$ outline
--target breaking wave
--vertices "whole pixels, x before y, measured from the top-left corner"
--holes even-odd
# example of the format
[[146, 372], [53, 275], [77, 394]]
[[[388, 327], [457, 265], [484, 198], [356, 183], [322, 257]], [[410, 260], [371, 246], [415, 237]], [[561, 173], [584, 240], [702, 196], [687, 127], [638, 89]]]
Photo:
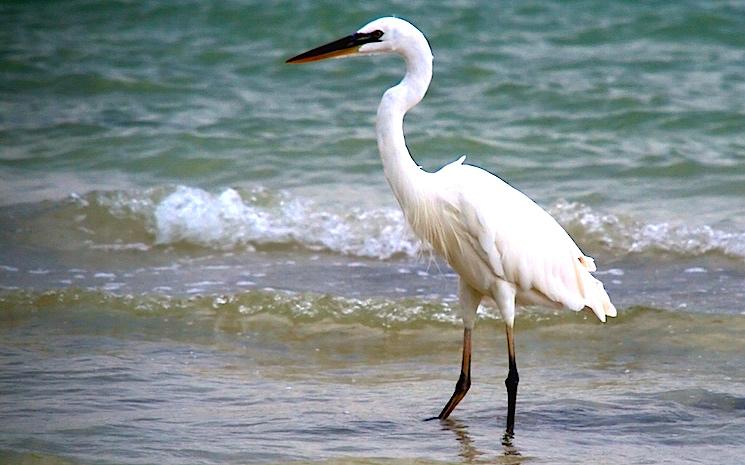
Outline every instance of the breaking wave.
[[[81, 230], [90, 235], [89, 246], [96, 248], [148, 250], [153, 247], [200, 247], [218, 250], [292, 248], [331, 252], [350, 256], [383, 259], [395, 257], [414, 257], [422, 252], [420, 243], [412, 234], [400, 211], [388, 208], [366, 210], [360, 207], [321, 208], [312, 201], [262, 189], [248, 190], [226, 189], [216, 194], [199, 188], [180, 186], [175, 188], [157, 188], [144, 191], [97, 192], [73, 198], [74, 210], [71, 214]], [[706, 225], [692, 226], [667, 223], [645, 223], [635, 219], [598, 211], [580, 203], [562, 201], [548, 209], [587, 253], [616, 256], [650, 254], [690, 257], [713, 254], [739, 259], [745, 258], [745, 232], [725, 231]]]
[[629, 218], [624, 218], [610, 214], [598, 213], [588, 206], [572, 202], [560, 202], [551, 210], [558, 221], [570, 232], [577, 242], [594, 244], [607, 251], [616, 255], [656, 253], [661, 254], [670, 254], [686, 257], [693, 257], [711, 254], [716, 254], [734, 258], [745, 258], [745, 232], [730, 232], [716, 229], [707, 225], [688, 226], [665, 223], [645, 223]]
[[154, 218], [156, 243], [163, 244], [186, 242], [220, 249], [268, 244], [295, 244], [314, 250], [327, 250], [348, 255], [386, 259], [398, 254], [414, 255], [418, 248], [417, 242], [408, 231], [401, 212], [380, 209], [369, 211], [354, 208], [346, 212], [332, 212], [315, 209], [312, 203], [281, 197], [267, 206], [246, 200], [235, 189], [227, 189], [216, 195], [199, 189], [179, 187], [155, 207]]

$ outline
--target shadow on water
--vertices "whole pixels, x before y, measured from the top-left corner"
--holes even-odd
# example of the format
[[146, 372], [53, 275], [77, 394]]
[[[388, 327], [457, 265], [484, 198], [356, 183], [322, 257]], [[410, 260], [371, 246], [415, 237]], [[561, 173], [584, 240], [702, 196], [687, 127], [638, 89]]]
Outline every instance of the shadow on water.
[[460, 448], [459, 455], [463, 460], [464, 463], [492, 463], [521, 465], [525, 460], [520, 451], [515, 445], [514, 441], [514, 437], [506, 433], [502, 438], [501, 443], [503, 450], [502, 454], [490, 458], [487, 453], [482, 451], [477, 448], [473, 439], [468, 431], [468, 426], [459, 420], [449, 418], [440, 421], [443, 430], [447, 430], [453, 433]]

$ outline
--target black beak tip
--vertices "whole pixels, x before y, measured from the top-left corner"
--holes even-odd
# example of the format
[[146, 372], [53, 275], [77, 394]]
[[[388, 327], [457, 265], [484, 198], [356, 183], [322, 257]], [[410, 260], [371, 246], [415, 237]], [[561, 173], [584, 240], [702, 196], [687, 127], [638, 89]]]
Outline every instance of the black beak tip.
[[313, 49], [288, 59], [284, 62], [287, 64], [295, 64], [308, 62], [333, 56], [334, 52], [342, 52], [346, 49], [356, 47], [373, 42], [379, 42], [384, 32], [377, 30], [370, 33], [355, 33], [332, 42]]

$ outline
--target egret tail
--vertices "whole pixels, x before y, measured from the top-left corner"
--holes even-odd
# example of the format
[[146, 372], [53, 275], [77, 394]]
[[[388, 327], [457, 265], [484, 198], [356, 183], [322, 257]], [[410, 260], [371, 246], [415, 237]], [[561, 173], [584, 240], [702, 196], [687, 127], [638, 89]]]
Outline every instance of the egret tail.
[[594, 261], [591, 257], [583, 256], [577, 261], [579, 262], [576, 266], [578, 278], [585, 295], [585, 308], [589, 308], [598, 317], [601, 322], [605, 322], [607, 317], [617, 317], [617, 312], [615, 307], [612, 303], [601, 282], [589, 273], [596, 270]]

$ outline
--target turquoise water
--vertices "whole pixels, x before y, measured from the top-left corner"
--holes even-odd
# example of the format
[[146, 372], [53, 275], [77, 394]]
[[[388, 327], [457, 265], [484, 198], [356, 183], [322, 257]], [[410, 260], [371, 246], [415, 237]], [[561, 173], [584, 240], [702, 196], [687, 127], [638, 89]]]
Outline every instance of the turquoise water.
[[[6, 2], [0, 5], [0, 395], [0, 461], [27, 463], [663, 463], [737, 463], [745, 453], [745, 394], [742, 335], [745, 317], [745, 6], [737, 2], [365, 2], [353, 5], [324, 2]], [[432, 170], [461, 156], [499, 175], [549, 210], [598, 264], [598, 273], [620, 311], [619, 318], [601, 326], [584, 315], [527, 308], [518, 314], [517, 337], [522, 379], [515, 442], [503, 445], [505, 356], [501, 325], [493, 308], [482, 308], [475, 341], [474, 387], [450, 423], [420, 422], [440, 410], [458, 376], [460, 328], [456, 315], [455, 275], [417, 242], [406, 225], [384, 180], [374, 140], [375, 107], [382, 92], [401, 78], [402, 64], [398, 58], [350, 59], [299, 66], [284, 66], [285, 58], [352, 32], [372, 19], [390, 13], [409, 19], [426, 33], [435, 55], [434, 80], [425, 100], [406, 117], [407, 142], [418, 163]]]

